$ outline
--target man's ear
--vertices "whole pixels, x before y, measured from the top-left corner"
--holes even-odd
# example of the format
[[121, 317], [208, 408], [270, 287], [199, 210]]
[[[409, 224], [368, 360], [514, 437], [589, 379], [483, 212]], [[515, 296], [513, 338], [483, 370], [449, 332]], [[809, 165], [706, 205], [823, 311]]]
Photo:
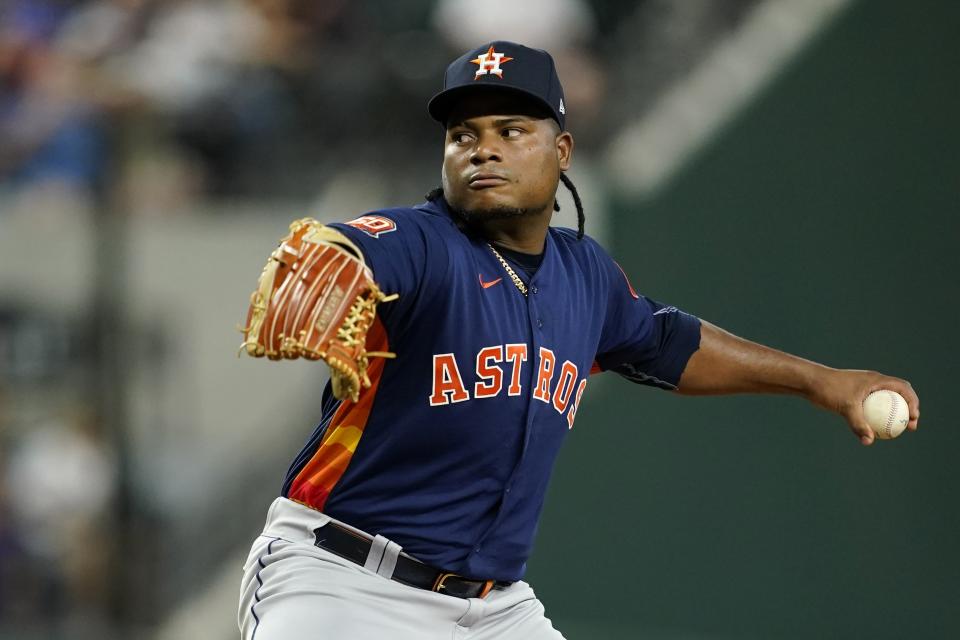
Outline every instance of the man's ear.
[[556, 145], [560, 170], [564, 171], [568, 170], [571, 164], [574, 145], [573, 135], [565, 131], [559, 134], [556, 139]]

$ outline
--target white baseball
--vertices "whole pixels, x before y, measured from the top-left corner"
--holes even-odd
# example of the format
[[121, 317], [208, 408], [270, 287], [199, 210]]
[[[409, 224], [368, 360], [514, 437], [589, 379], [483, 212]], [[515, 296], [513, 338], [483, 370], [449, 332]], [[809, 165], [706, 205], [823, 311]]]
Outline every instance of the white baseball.
[[906, 401], [899, 393], [889, 390], [879, 390], [871, 393], [863, 402], [863, 410], [866, 421], [880, 439], [890, 439], [895, 438], [903, 432], [909, 420], [909, 409]]

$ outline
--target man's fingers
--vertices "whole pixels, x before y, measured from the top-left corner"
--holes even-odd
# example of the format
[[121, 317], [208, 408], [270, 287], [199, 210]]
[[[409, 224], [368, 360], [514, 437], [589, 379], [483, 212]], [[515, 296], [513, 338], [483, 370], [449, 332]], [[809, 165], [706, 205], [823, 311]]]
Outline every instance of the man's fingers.
[[906, 428], [912, 431], [917, 431], [920, 414], [920, 402], [917, 394], [910, 383], [904, 380], [892, 378], [883, 382], [882, 388], [898, 392], [907, 401], [909, 412], [909, 421]]
[[867, 423], [863, 414], [862, 408], [854, 408], [851, 415], [848, 420], [851, 429], [863, 445], [871, 445], [875, 438], [875, 434]]
[[901, 393], [908, 403], [910, 419], [908, 423], [907, 428], [913, 431], [917, 431], [920, 414], [920, 403], [918, 395], [910, 384], [905, 382], [906, 389], [906, 393]]

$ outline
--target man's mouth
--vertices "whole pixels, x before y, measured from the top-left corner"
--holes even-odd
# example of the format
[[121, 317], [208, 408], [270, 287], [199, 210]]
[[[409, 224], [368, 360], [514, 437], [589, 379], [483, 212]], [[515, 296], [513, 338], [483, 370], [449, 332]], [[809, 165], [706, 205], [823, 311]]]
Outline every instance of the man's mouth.
[[506, 178], [499, 174], [488, 172], [479, 172], [470, 176], [468, 183], [469, 188], [474, 189], [483, 189], [497, 186], [509, 182]]

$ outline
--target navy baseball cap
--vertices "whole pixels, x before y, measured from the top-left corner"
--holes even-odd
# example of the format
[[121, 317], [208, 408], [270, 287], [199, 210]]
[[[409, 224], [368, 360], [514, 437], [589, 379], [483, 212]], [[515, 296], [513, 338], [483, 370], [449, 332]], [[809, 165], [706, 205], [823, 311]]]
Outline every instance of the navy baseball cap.
[[561, 130], [565, 130], [565, 111], [563, 90], [552, 57], [545, 51], [531, 48], [508, 41], [495, 41], [473, 49], [451, 63], [445, 72], [443, 90], [429, 101], [428, 110], [432, 118], [445, 125], [450, 111], [457, 100], [463, 96], [479, 89], [510, 92], [530, 97], [535, 102], [545, 107], [560, 126]]

